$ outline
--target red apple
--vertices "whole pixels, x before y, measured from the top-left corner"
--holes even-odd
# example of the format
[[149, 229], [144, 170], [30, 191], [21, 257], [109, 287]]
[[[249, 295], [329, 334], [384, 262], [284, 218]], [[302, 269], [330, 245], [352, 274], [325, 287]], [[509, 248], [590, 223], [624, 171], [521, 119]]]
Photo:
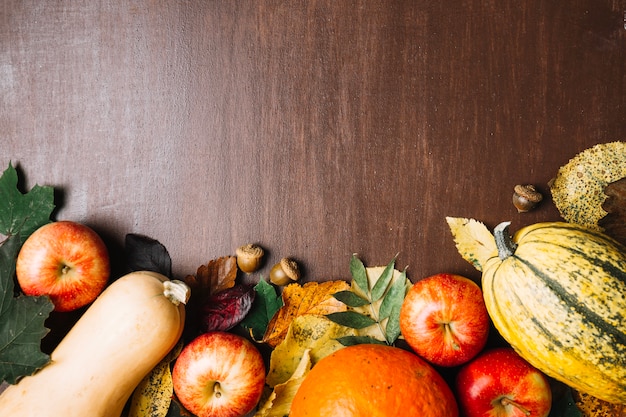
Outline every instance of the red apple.
[[443, 273], [422, 279], [411, 286], [401, 307], [400, 318], [401, 333], [408, 344], [416, 353], [433, 364], [448, 367], [455, 366], [465, 363], [477, 355], [485, 346], [489, 333], [490, 321], [481, 290], [474, 281], [458, 275]]
[[507, 347], [488, 349], [462, 367], [457, 375], [456, 384], [457, 398], [466, 417], [482, 417], [486, 416], [497, 417], [545, 417], [549, 415], [552, 401], [552, 392], [548, 381], [544, 374], [532, 366], [511, 348]]
[[176, 361], [172, 373], [172, 377], [175, 394], [186, 409], [198, 417], [241, 417], [253, 410], [259, 401], [265, 384], [265, 364], [259, 350], [249, 341], [241, 336], [226, 332], [216, 331], [202, 334], [185, 346]]
[[16, 276], [21, 289], [26, 295], [35, 296], [48, 295], [53, 303], [56, 311], [71, 311], [91, 303], [102, 292], [109, 278], [110, 268], [108, 251], [104, 243], [97, 233], [85, 225], [70, 221], [57, 221], [42, 226], [29, 236], [24, 243], [18, 255], [16, 265]]

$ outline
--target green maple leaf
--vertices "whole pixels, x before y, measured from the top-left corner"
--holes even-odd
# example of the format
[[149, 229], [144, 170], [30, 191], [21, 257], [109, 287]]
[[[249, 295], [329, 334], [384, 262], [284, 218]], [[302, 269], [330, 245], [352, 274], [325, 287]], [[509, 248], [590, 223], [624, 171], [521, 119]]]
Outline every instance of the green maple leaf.
[[16, 295], [14, 279], [16, 259], [23, 242], [36, 229], [49, 222], [54, 205], [53, 189], [49, 187], [34, 186], [27, 194], [21, 193], [17, 187], [18, 179], [17, 172], [10, 163], [0, 178], [0, 380], [13, 384], [19, 377], [31, 374], [49, 362], [49, 356], [41, 352], [41, 340], [47, 333], [44, 323], [54, 306], [48, 297], [31, 297], [20, 294]]

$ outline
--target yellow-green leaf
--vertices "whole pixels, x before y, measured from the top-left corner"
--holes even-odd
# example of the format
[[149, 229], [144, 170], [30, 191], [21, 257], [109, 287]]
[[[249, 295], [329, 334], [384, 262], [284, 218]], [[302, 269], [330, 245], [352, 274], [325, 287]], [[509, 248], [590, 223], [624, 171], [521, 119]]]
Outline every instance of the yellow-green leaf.
[[336, 339], [357, 334], [354, 330], [337, 324], [322, 316], [312, 315], [297, 316], [292, 322], [284, 340], [272, 351], [266, 381], [270, 388], [285, 382], [295, 371], [305, 352], [308, 351], [313, 365], [320, 359], [343, 347]]
[[497, 253], [497, 249], [493, 235], [484, 224], [474, 219], [450, 217], [445, 217], [454, 239], [458, 251], [463, 258], [474, 266], [477, 270], [482, 271], [482, 265], [495, 253]]
[[303, 353], [300, 362], [293, 373], [286, 382], [277, 384], [268, 398], [259, 408], [254, 417], [283, 417], [289, 414], [292, 401], [297, 391], [313, 364], [310, 355], [310, 349], [306, 349]]

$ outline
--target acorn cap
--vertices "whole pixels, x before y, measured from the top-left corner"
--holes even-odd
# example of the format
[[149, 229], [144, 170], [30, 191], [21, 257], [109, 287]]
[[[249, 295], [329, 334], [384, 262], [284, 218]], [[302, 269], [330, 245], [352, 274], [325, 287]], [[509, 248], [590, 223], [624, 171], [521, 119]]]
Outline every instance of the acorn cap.
[[281, 267], [287, 276], [294, 281], [300, 280], [300, 271], [297, 263], [289, 258], [281, 258], [280, 263]]
[[241, 246], [236, 249], [236, 256], [246, 257], [261, 258], [264, 254], [264, 250], [260, 246], [253, 244], [248, 244]]

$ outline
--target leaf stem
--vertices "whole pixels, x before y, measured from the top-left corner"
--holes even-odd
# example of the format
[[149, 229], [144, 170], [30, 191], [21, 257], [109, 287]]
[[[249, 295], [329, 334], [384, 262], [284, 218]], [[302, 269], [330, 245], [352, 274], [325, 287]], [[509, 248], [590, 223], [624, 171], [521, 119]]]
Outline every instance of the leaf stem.
[[371, 301], [371, 296], [372, 295], [368, 294], [368, 301], [370, 301], [369, 308], [371, 312], [372, 316], [372, 317], [376, 322], [377, 327], [381, 335], [381, 336], [386, 342], [388, 345], [387, 339], [385, 335], [385, 331], [380, 320], [379, 319], [378, 315], [374, 308], [373, 304]]

